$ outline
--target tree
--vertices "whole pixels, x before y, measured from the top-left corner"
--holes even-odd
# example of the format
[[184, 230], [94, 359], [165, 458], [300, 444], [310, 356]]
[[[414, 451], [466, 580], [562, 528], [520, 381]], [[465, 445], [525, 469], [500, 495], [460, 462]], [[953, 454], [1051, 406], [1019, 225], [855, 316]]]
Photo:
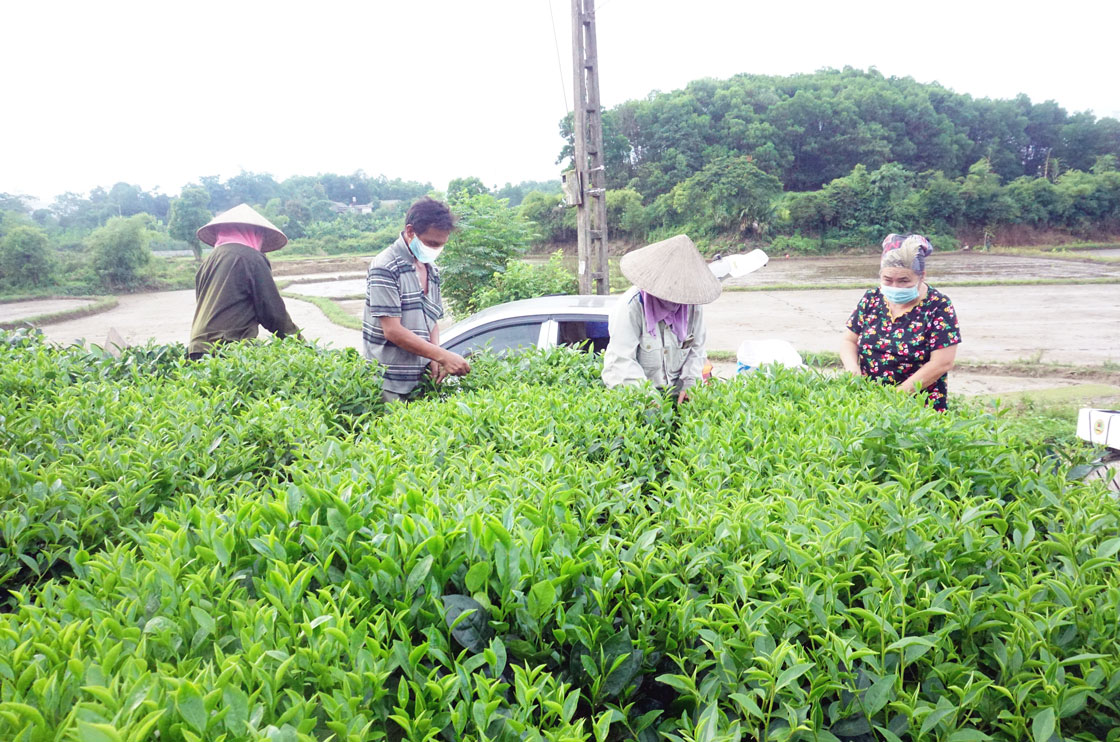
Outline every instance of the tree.
[[172, 200], [168, 225], [168, 231], [171, 237], [187, 242], [194, 254], [196, 262], [201, 262], [202, 246], [196, 235], [198, 229], [210, 221], [212, 215], [207, 207], [210, 201], [210, 194], [206, 189], [196, 186], [185, 186], [182, 191], [179, 198]]
[[556, 193], [545, 193], [531, 190], [525, 197], [518, 208], [522, 217], [535, 225], [539, 235], [535, 240], [553, 243], [571, 241], [576, 238], [577, 216], [575, 208], [565, 208], [563, 195]]
[[804, 233], [815, 233], [819, 235], [823, 244], [824, 235], [835, 214], [829, 201], [820, 191], [791, 194], [788, 203], [788, 210], [790, 223], [793, 228]]
[[148, 245], [153, 235], [150, 229], [152, 218], [146, 214], [139, 214], [128, 218], [114, 217], [108, 220], [106, 224], [93, 232], [86, 241], [93, 254], [93, 265], [107, 287], [113, 289], [129, 287], [136, 284], [141, 269], [151, 261], [151, 252]]
[[504, 272], [509, 261], [527, 251], [532, 235], [532, 228], [517, 210], [509, 208], [507, 203], [488, 194], [464, 196], [453, 202], [452, 209], [460, 221], [440, 260], [442, 294], [451, 301], [453, 310], [462, 316], [476, 310], [476, 294], [493, 283], [495, 273]]
[[647, 218], [641, 195], [636, 190], [628, 189], [607, 190], [606, 200], [608, 231], [608, 240], [619, 234], [635, 239], [641, 239], [645, 237], [647, 230]]
[[0, 211], [10, 211], [22, 214], [27, 212], [27, 207], [25, 201], [27, 197], [5, 193], [0, 193]]
[[955, 181], [948, 179], [940, 170], [930, 176], [924, 188], [918, 193], [918, 216], [922, 223], [930, 227], [946, 229], [960, 219], [963, 203], [961, 197], [961, 185]]
[[987, 160], [982, 159], [971, 166], [970, 170], [961, 187], [962, 208], [964, 220], [973, 227], [991, 228], [998, 225], [1012, 223], [1018, 216], [1018, 209], [1015, 203], [1000, 186], [1000, 176], [995, 173]]
[[678, 213], [684, 215], [695, 230], [712, 235], [729, 230], [741, 235], [751, 232], [761, 232], [770, 219], [772, 204], [783, 188], [777, 178], [762, 171], [751, 162], [749, 157], [727, 158], [714, 161], [673, 189], [671, 196], [673, 207]]
[[574, 293], [578, 288], [578, 281], [573, 272], [565, 266], [562, 250], [554, 251], [545, 265], [534, 265], [521, 261], [513, 261], [509, 263], [506, 270], [493, 276], [492, 285], [481, 290], [475, 296], [475, 308], [480, 310], [500, 303], [543, 296]]
[[17, 226], [9, 231], [0, 242], [0, 281], [5, 287], [17, 289], [36, 288], [53, 283], [51, 253], [49, 242], [45, 233], [37, 227]]
[[447, 189], [447, 196], [450, 202], [466, 196], [475, 196], [489, 193], [489, 189], [485, 185], [481, 179], [472, 176], [470, 177], [452, 179], [449, 183]]

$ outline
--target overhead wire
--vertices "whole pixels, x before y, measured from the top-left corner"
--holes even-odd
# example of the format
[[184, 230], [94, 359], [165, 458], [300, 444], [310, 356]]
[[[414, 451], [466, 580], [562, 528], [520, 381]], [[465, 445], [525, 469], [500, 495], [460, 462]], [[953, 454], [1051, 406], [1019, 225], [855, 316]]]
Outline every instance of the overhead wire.
[[554, 15], [552, 5], [552, 0], [548, 0], [548, 5], [551, 25], [553, 34], [558, 66], [558, 70], [560, 79], [565, 115], [572, 110], [568, 103], [566, 82], [564, 78], [564, 73], [558, 40]]

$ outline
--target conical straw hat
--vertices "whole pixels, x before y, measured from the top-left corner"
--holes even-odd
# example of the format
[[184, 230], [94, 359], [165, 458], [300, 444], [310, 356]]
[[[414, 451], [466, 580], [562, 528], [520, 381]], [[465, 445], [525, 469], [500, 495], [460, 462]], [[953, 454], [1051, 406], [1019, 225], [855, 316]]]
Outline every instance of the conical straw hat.
[[242, 203], [216, 216], [207, 224], [200, 228], [197, 232], [198, 239], [205, 244], [213, 246], [217, 238], [219, 227], [223, 225], [232, 224], [254, 226], [264, 230], [265, 236], [261, 249], [261, 253], [277, 250], [285, 246], [289, 240], [285, 234], [268, 220], [247, 204]]
[[621, 273], [637, 287], [661, 299], [681, 304], [707, 304], [718, 298], [721, 292], [721, 282], [716, 278], [690, 238], [685, 235], [676, 236], [638, 249], [623, 256], [620, 263]]

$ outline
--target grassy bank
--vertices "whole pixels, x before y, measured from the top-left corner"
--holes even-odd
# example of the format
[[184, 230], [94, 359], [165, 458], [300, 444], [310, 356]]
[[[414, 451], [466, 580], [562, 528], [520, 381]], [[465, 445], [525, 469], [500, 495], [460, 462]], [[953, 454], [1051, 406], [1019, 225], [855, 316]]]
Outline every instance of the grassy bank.
[[287, 291], [281, 291], [281, 296], [310, 303], [318, 307], [331, 322], [349, 329], [361, 330], [362, 321], [343, 310], [335, 301], [323, 297], [309, 296]]
[[[117, 306], [119, 299], [115, 296], [69, 297], [48, 296], [33, 297], [35, 300], [48, 299], [91, 299], [92, 303], [65, 310], [37, 315], [0, 323], [0, 329], [12, 329], [24, 326], [38, 326], [95, 315], [113, 308]], [[18, 301], [28, 301], [29, 298], [5, 300], [1, 303], [12, 303]]]

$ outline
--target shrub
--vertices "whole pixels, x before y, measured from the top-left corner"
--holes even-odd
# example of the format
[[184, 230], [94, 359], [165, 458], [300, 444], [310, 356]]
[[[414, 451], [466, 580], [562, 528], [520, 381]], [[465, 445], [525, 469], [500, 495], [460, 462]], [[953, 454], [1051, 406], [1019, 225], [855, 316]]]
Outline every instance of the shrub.
[[439, 261], [443, 296], [450, 300], [454, 312], [466, 315], [476, 310], [478, 294], [495, 283], [495, 275], [503, 273], [511, 260], [527, 251], [532, 234], [531, 226], [517, 210], [509, 208], [506, 202], [487, 194], [469, 195], [460, 190], [459, 197], [450, 204], [458, 219], [458, 226]]
[[51, 250], [47, 236], [41, 229], [35, 227], [19, 226], [9, 231], [0, 242], [0, 285], [9, 289], [29, 289], [42, 287], [53, 283], [53, 270]]
[[148, 245], [153, 235], [150, 229], [152, 217], [146, 214], [138, 214], [128, 218], [116, 217], [109, 219], [105, 225], [91, 233], [86, 242], [93, 254], [93, 266], [108, 288], [127, 288], [136, 284], [142, 268], [151, 261], [151, 252]]
[[564, 264], [563, 252], [558, 250], [552, 254], [544, 265], [535, 265], [521, 261], [510, 262], [505, 271], [494, 275], [492, 284], [478, 292], [475, 298], [475, 311], [498, 304], [510, 301], [551, 295], [576, 293], [577, 289], [577, 279]]

